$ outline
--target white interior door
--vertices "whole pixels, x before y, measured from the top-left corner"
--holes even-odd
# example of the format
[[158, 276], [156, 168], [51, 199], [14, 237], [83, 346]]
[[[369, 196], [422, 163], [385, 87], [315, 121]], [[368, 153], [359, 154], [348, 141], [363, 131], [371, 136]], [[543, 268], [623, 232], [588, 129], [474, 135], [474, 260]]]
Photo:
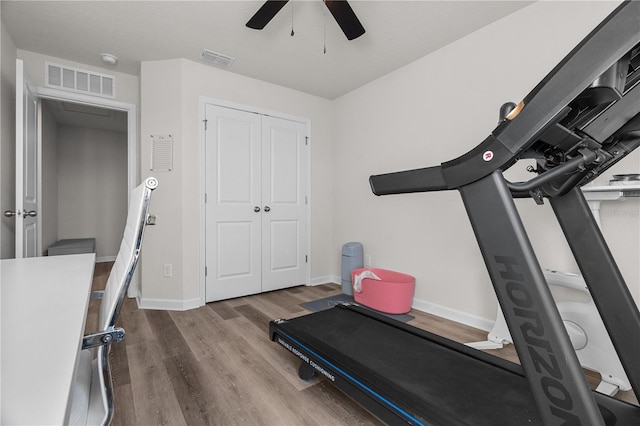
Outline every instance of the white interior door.
[[37, 216], [40, 211], [37, 204], [38, 196], [38, 136], [37, 131], [38, 99], [31, 88], [24, 67], [23, 61], [18, 59], [16, 63], [16, 209], [15, 213], [16, 225], [16, 258], [39, 256], [40, 251], [38, 242], [40, 218]]
[[306, 169], [308, 149], [306, 145], [306, 126], [302, 123], [265, 116], [262, 119], [262, 147], [263, 151], [262, 174], [262, 199], [263, 203], [262, 224], [262, 291], [269, 291], [304, 284], [306, 279], [307, 245], [306, 240], [307, 184], [306, 180], [307, 174]]
[[306, 144], [306, 124], [213, 105], [205, 105], [207, 127], [205, 139], [206, 147], [206, 239], [205, 244], [207, 272], [206, 279], [206, 302], [214, 301], [304, 284], [306, 280], [307, 259], [307, 180], [308, 148]]
[[206, 301], [213, 301], [257, 293], [261, 291], [261, 199], [260, 186], [261, 176], [260, 115], [210, 105], [206, 105], [207, 130], [205, 139], [206, 147], [206, 262], [207, 266], [206, 289]]

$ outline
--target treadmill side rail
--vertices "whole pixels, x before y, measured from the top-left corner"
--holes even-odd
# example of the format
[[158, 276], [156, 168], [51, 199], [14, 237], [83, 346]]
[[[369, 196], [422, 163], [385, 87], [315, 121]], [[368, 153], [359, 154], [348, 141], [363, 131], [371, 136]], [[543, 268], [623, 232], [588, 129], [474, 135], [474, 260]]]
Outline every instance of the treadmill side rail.
[[597, 224], [581, 190], [576, 188], [562, 197], [552, 198], [550, 202], [571, 249], [614, 346], [637, 398], [640, 400], [640, 313], [634, 300]]
[[502, 173], [498, 171], [472, 184], [460, 188], [461, 195], [511, 334], [516, 349], [540, 414], [546, 425], [579, 424], [594, 426], [605, 424], [592, 394], [543, 274], [518, 213]]

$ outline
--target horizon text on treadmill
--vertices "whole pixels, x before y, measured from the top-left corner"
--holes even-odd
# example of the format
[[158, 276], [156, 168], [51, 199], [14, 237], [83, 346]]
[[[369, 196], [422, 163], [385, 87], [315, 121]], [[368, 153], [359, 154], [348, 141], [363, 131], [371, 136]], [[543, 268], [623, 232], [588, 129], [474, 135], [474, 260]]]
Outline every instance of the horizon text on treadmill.
[[[563, 378], [562, 371], [559, 367], [558, 360], [549, 341], [546, 337], [547, 332], [538, 312], [534, 308], [534, 301], [531, 294], [526, 285], [524, 275], [516, 270], [519, 266], [518, 260], [510, 256], [494, 256], [494, 261], [498, 264], [503, 265], [506, 270], [500, 271], [501, 278], [505, 280], [505, 293], [514, 305], [513, 313], [523, 321], [519, 326], [525, 338], [529, 355], [535, 369], [539, 373], [540, 385], [547, 400], [550, 404], [549, 408], [553, 416], [560, 418], [571, 424], [579, 424], [579, 419], [574, 415], [566, 410], [572, 410], [574, 403], [570, 393], [562, 383]], [[546, 351], [546, 358], [543, 352]]]

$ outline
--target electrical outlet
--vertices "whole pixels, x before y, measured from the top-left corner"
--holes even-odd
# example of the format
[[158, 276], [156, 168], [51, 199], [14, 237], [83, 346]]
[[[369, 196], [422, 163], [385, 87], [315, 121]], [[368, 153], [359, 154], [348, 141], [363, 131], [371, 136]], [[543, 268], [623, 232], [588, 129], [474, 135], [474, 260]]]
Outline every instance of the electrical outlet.
[[164, 264], [163, 267], [163, 273], [164, 277], [171, 278], [172, 276], [172, 264]]
[[364, 254], [364, 260], [363, 260], [365, 268], [366, 267], [371, 267], [372, 263], [371, 262], [371, 255], [366, 254], [365, 256]]

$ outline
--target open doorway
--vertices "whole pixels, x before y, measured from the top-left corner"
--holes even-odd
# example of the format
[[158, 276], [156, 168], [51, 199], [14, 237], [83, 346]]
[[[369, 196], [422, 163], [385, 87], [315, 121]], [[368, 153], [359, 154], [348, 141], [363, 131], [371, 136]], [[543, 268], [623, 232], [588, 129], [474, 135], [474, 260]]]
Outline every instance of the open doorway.
[[95, 238], [97, 262], [115, 261], [126, 219], [129, 187], [128, 142], [128, 112], [63, 100], [42, 99], [41, 118], [42, 151], [41, 156], [42, 195], [41, 208], [42, 249], [45, 255], [48, 248], [57, 241], [64, 239]]

